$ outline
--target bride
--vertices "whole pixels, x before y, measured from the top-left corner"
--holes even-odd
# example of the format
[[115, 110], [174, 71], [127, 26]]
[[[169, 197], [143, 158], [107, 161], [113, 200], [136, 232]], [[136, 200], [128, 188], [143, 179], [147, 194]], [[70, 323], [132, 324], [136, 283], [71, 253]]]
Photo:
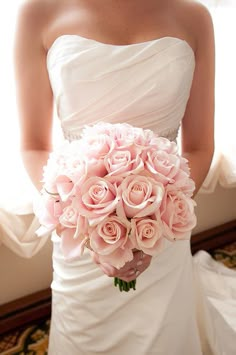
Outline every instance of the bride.
[[[163, 136], [175, 141], [181, 126], [181, 152], [189, 161], [192, 178], [195, 182], [197, 192], [208, 172], [214, 149], [213, 125], [214, 111], [214, 38], [211, 18], [205, 7], [196, 1], [184, 0], [103, 0], [28, 0], [22, 6], [19, 14], [15, 45], [15, 62], [18, 103], [21, 128], [21, 147], [24, 164], [35, 186], [40, 190], [43, 167], [52, 148], [52, 119], [54, 102], [65, 139], [72, 141], [78, 138], [84, 124], [91, 124], [101, 121], [113, 123], [127, 122], [135, 126], [151, 129]], [[201, 336], [202, 330], [197, 309], [198, 300], [194, 288], [193, 266], [189, 239], [171, 245], [166, 243], [163, 253], [155, 258], [136, 252], [133, 260], [119, 270], [102, 263], [97, 256], [86, 252], [80, 260], [65, 260], [60, 249], [60, 235], [52, 234], [53, 247], [52, 315], [49, 348], [49, 354], [110, 354], [140, 354], [187, 355], [216, 354], [212, 347], [212, 340]], [[110, 277], [118, 277], [129, 282], [138, 276], [138, 286], [136, 291], [123, 294], [113, 287]]]

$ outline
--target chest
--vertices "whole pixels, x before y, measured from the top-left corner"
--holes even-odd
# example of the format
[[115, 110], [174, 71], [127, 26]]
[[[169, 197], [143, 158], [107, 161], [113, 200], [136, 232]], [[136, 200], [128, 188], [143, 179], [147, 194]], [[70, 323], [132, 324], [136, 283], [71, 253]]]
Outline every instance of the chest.
[[83, 3], [72, 6], [69, 2], [57, 12], [52, 22], [51, 31], [53, 37], [63, 33], [79, 34], [84, 37], [92, 38], [104, 43], [127, 44], [146, 41], [152, 39], [169, 35], [173, 35], [177, 37], [183, 35], [183, 26], [178, 20], [175, 14], [167, 8], [160, 8], [155, 1], [144, 2], [138, 1], [137, 2], [131, 1], [110, 1], [103, 5], [96, 3], [96, 5], [90, 6]]

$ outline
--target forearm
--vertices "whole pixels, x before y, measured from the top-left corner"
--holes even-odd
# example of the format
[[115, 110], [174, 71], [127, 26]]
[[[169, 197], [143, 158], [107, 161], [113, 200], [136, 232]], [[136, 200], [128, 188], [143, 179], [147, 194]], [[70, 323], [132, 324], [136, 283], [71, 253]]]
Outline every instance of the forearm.
[[212, 149], [210, 150], [195, 150], [188, 152], [182, 152], [182, 156], [186, 158], [189, 162], [189, 166], [191, 171], [190, 174], [191, 178], [195, 181], [196, 188], [194, 192], [194, 196], [196, 194], [200, 188], [206, 177], [210, 167], [213, 155], [214, 150]]
[[50, 151], [40, 150], [23, 150], [21, 152], [23, 163], [28, 174], [31, 180], [37, 189], [40, 191], [42, 187], [43, 168], [46, 164], [50, 153]]

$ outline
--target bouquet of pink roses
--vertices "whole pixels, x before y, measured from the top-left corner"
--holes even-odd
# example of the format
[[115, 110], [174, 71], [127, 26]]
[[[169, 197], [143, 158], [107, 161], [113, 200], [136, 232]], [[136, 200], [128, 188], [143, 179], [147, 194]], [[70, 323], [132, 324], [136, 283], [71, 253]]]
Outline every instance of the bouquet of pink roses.
[[[79, 257], [86, 246], [99, 255], [100, 261], [107, 263], [119, 269], [133, 259], [133, 250], [140, 250], [151, 256], [157, 255], [162, 250], [164, 238], [174, 241], [186, 238], [186, 234], [196, 225], [196, 219], [194, 209], [195, 203], [191, 197], [195, 187], [194, 183], [191, 179], [187, 160], [177, 154], [177, 145], [165, 138], [160, 137], [149, 130], [134, 127], [128, 124], [116, 124], [100, 123], [90, 127], [85, 127], [79, 140], [65, 143], [61, 148], [51, 154], [47, 165], [44, 169], [43, 187], [40, 200], [35, 207], [35, 212], [39, 219], [41, 226], [37, 232], [41, 236], [54, 230], [60, 230], [62, 251], [67, 258]], [[128, 291], [131, 287], [135, 289], [135, 282], [128, 283], [115, 278], [115, 285], [119, 285], [120, 290]]]

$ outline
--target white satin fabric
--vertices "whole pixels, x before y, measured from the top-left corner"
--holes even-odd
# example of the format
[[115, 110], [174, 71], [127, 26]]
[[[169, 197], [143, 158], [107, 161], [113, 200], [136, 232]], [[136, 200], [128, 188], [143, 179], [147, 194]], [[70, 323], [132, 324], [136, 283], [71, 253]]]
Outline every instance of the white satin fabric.
[[[92, 261], [88, 252], [79, 260], [65, 261], [60, 248], [60, 238], [54, 234], [52, 239], [54, 244], [53, 259], [54, 274], [52, 283], [53, 301], [49, 354], [54, 355], [89, 355], [98, 354], [109, 355], [132, 354], [145, 355], [149, 354], [164, 355], [195, 355], [206, 354], [233, 355], [233, 352], [212, 353], [212, 328], [207, 326], [208, 332], [205, 338], [200, 339], [201, 329], [198, 329], [197, 320], [201, 323], [206, 317], [197, 307], [199, 302], [208, 302], [201, 286], [201, 280], [194, 282], [193, 265], [189, 240], [180, 241], [173, 244], [166, 241], [165, 249], [158, 257], [154, 258], [150, 267], [137, 279], [137, 290], [122, 294], [113, 285], [113, 280], [104, 275]], [[99, 121], [115, 123], [126, 122], [139, 127], [148, 128], [175, 141], [189, 96], [195, 65], [194, 52], [188, 43], [181, 39], [169, 37], [131, 45], [111, 45], [84, 38], [77, 35], [64, 35], [57, 38], [48, 52], [47, 65], [58, 114], [65, 137], [70, 140], [77, 139], [84, 124], [92, 124]], [[215, 332], [214, 335], [221, 336], [225, 329], [221, 329], [219, 334]]]
[[155, 258], [148, 270], [137, 279], [137, 289], [128, 293], [122, 293], [113, 286], [113, 280], [104, 275], [96, 265], [91, 262], [90, 254], [86, 252], [82, 259], [68, 262], [62, 256], [60, 248], [60, 238], [53, 236], [54, 248], [53, 258], [54, 278], [52, 285], [53, 295], [53, 305], [49, 354], [53, 355], [60, 354], [82, 355], [103, 354], [109, 355], [132, 354], [147, 355], [151, 354], [160, 355], [202, 355], [196, 320], [191, 256], [189, 248], [189, 241], [182, 241], [178, 243], [169, 245], [162, 254]]
[[195, 294], [197, 309], [197, 316], [202, 346], [205, 355], [232, 355], [236, 354], [236, 271], [226, 267], [221, 263], [216, 261], [206, 252], [202, 250], [193, 256], [194, 284]]
[[178, 128], [184, 113], [191, 86], [195, 63], [193, 51], [187, 42], [176, 38], [166, 37], [152, 41], [125, 46], [118, 46], [105, 44], [75, 35], [64, 35], [57, 38], [48, 52], [47, 63], [58, 115], [66, 138], [73, 139], [77, 138], [84, 124], [93, 124], [99, 121], [114, 123], [125, 122], [153, 130], [172, 139], [176, 138]]

